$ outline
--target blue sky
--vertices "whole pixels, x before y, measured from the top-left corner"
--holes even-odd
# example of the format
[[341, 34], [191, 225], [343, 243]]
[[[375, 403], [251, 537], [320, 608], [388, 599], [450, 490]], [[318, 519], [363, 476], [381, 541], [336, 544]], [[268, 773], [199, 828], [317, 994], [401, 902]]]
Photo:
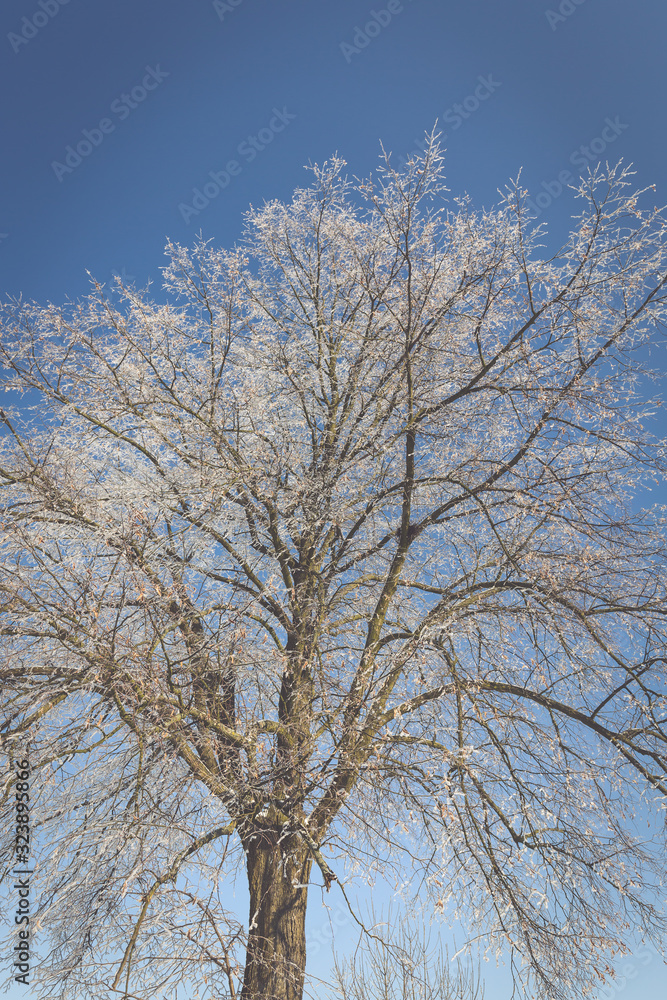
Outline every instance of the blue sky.
[[[491, 205], [506, 182], [520, 172], [555, 242], [565, 235], [576, 202], [558, 176], [605, 158], [635, 162], [638, 185], [656, 184], [658, 203], [667, 202], [667, 177], [665, 169], [667, 70], [664, 53], [667, 8], [662, 0], [584, 0], [368, 0], [66, 0], [4, 0], [0, 13], [0, 88], [4, 96], [0, 172], [0, 295], [59, 302], [86, 293], [89, 272], [103, 282], [117, 272], [141, 284], [159, 280], [166, 238], [189, 244], [199, 230], [221, 245], [230, 245], [240, 236], [243, 211], [269, 198], [287, 198], [295, 186], [309, 182], [303, 166], [338, 151], [359, 176], [376, 166], [380, 140], [399, 157], [407, 155], [438, 117], [446, 136], [448, 183], [453, 195], [468, 191], [478, 205]], [[649, 961], [636, 960], [614, 994], [626, 1000], [657, 1000], [664, 995], [662, 962], [655, 954]], [[322, 910], [311, 917], [311, 932], [322, 939], [315, 961], [324, 965], [330, 937]], [[486, 1000], [508, 1000], [507, 980], [490, 965]]]

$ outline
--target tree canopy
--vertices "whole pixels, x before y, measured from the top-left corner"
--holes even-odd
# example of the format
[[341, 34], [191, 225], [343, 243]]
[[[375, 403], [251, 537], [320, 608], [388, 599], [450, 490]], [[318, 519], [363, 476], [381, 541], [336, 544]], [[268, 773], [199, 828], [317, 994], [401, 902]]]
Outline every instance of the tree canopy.
[[[622, 165], [597, 169], [580, 182], [581, 213], [567, 243], [547, 258], [517, 181], [492, 210], [476, 211], [467, 197], [446, 202], [441, 151], [434, 136], [401, 172], [385, 156], [373, 179], [349, 180], [339, 157], [314, 168], [312, 185], [248, 213], [243, 241], [227, 252], [200, 238], [192, 250], [170, 242], [162, 297], [120, 283], [114, 294], [95, 282], [87, 299], [64, 307], [9, 302], [2, 313], [1, 386], [17, 403], [4, 407], [0, 457], [0, 724], [9, 765], [4, 782], [3, 859], [13, 865], [13, 760], [30, 753], [42, 997], [172, 997], [181, 983], [191, 995], [300, 1000], [306, 963], [304, 924], [309, 883], [342, 894], [342, 872], [379, 871], [413, 887], [432, 914], [456, 912], [487, 948], [509, 948], [519, 977], [541, 998], [571, 997], [596, 981], [633, 930], [657, 942], [663, 925], [658, 894], [665, 871], [664, 822], [647, 836], [636, 827], [642, 809], [659, 820], [667, 792], [665, 521], [660, 506], [642, 507], [638, 491], [664, 478], [664, 447], [652, 437], [643, 363], [665, 317], [666, 221]], [[247, 875], [250, 919], [232, 913], [228, 879]]]

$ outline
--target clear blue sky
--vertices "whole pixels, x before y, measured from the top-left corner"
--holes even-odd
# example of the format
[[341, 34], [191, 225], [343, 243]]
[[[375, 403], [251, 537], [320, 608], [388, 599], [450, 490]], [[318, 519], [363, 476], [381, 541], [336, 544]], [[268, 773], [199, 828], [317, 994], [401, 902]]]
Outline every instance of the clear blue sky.
[[[575, 204], [569, 191], [558, 194], [559, 173], [577, 173], [589, 158], [634, 161], [641, 186], [656, 183], [658, 202], [667, 202], [666, 145], [667, 63], [664, 58], [667, 12], [664, 0], [368, 0], [54, 0], [4, 0], [0, 13], [0, 85], [3, 101], [0, 213], [0, 298], [19, 294], [42, 302], [76, 298], [87, 290], [86, 269], [103, 282], [119, 272], [141, 284], [159, 278], [166, 238], [188, 244], [199, 229], [223, 246], [239, 238], [243, 210], [268, 198], [287, 198], [294, 187], [308, 182], [302, 166], [339, 151], [355, 174], [367, 174], [376, 164], [380, 140], [398, 156], [407, 154], [438, 117], [445, 132], [451, 194], [468, 191], [478, 205], [494, 203], [498, 189], [520, 171], [555, 239], [565, 234]], [[657, 956], [644, 964], [638, 960], [618, 996], [626, 1000], [662, 1000], [665, 967]], [[506, 981], [488, 965], [487, 1000], [508, 1000]], [[327, 923], [320, 911], [311, 915], [311, 934], [322, 933], [317, 962], [328, 951]]]

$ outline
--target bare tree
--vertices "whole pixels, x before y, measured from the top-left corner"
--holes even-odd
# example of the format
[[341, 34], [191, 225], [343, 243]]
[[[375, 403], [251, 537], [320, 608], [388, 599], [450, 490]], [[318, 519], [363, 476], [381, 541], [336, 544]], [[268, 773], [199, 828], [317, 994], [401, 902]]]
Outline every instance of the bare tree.
[[[449, 208], [443, 197], [442, 157], [433, 135], [424, 154], [397, 173], [386, 156], [374, 180], [348, 182], [340, 158], [315, 168], [312, 186], [249, 213], [243, 244], [228, 253], [200, 240], [192, 251], [170, 243], [163, 305], [144, 291], [121, 287], [121, 302], [95, 284], [87, 300], [64, 308], [11, 302], [3, 311], [2, 387], [25, 398], [3, 412], [0, 613], [3, 744], [10, 764], [4, 782], [4, 858], [12, 865], [13, 759], [30, 749], [38, 910], [42, 950], [40, 996], [173, 996], [180, 982], [192, 995], [299, 1000], [304, 990], [306, 903], [311, 880], [340, 894], [342, 865], [410, 881], [436, 914], [452, 908], [488, 949], [509, 947], [519, 975], [543, 998], [577, 994], [604, 975], [632, 929], [657, 942], [663, 919], [655, 898], [665, 871], [663, 813], [667, 791], [664, 518], [660, 508], [640, 509], [637, 490], [663, 478], [665, 453], [647, 430], [641, 351], [664, 322], [667, 269], [664, 218], [621, 166], [598, 170], [581, 181], [582, 212], [567, 245], [545, 260], [518, 183], [507, 188], [497, 209], [476, 213], [466, 198]], [[247, 875], [249, 922], [232, 913], [230, 878]], [[644, 834], [635, 823], [647, 810], [660, 828]]]
[[479, 970], [468, 964], [450, 960], [446, 949], [432, 943], [432, 929], [402, 910], [397, 912], [390, 907], [386, 920], [373, 920], [372, 929], [365, 927], [354, 952], [341, 960], [335, 959], [335, 987], [333, 995], [341, 1000], [451, 1000], [485, 1000]]

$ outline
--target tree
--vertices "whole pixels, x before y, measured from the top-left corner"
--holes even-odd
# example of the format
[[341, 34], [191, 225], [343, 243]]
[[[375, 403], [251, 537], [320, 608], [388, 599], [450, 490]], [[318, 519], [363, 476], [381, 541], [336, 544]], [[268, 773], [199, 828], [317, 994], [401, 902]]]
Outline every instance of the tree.
[[[299, 1000], [304, 989], [306, 904], [310, 884], [343, 894], [342, 876], [357, 867], [414, 882], [435, 915], [453, 906], [490, 948], [506, 946], [539, 996], [562, 998], [604, 976], [631, 929], [658, 941], [663, 919], [656, 897], [665, 870], [664, 829], [639, 833], [641, 810], [658, 822], [667, 792], [665, 700], [665, 521], [660, 507], [640, 508], [637, 490], [663, 478], [665, 452], [648, 431], [642, 358], [665, 316], [665, 220], [632, 185], [628, 167], [599, 168], [580, 182], [583, 210], [567, 245], [545, 260], [518, 181], [507, 188], [497, 209], [476, 213], [466, 198], [446, 206], [438, 138], [432, 135], [423, 154], [398, 173], [386, 155], [374, 180], [349, 182], [340, 158], [315, 167], [313, 185], [249, 213], [243, 243], [228, 253], [200, 239], [192, 251], [169, 243], [164, 304], [122, 283], [120, 302], [95, 283], [88, 298], [65, 308], [14, 302], [3, 310], [3, 388], [28, 397], [2, 415], [2, 730], [9, 760], [30, 754], [44, 996], [172, 996], [179, 982], [197, 996], [241, 993], [242, 1000]], [[247, 927], [229, 909], [229, 879], [245, 868], [250, 901]], [[5, 778], [5, 816], [13, 818], [12, 769]], [[13, 821], [3, 825], [9, 867]]]
[[[422, 923], [420, 927], [405, 912], [393, 913], [390, 907], [387, 922], [377, 921], [372, 932], [365, 928], [355, 952], [341, 961], [335, 960], [336, 989], [334, 995], [342, 1000], [457, 1000], [484, 1000], [484, 993], [479, 980], [479, 971], [458, 963], [453, 974], [447, 951], [431, 945], [431, 931]], [[390, 928], [387, 940], [382, 930], [386, 924]]]

